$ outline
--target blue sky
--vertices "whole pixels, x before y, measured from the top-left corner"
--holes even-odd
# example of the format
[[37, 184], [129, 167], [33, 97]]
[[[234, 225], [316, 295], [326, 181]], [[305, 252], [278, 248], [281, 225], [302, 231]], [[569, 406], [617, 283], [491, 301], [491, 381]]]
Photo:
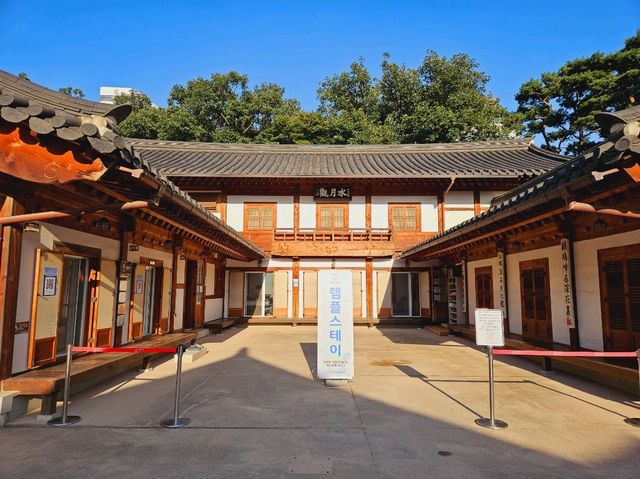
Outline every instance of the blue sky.
[[521, 83], [544, 72], [555, 70], [567, 60], [601, 51], [616, 51], [640, 26], [640, 0], [619, 0], [608, 6], [600, 0], [515, 2], [501, 1], [342, 1], [334, 0], [312, 1], [138, 1], [64, 1], [0, 0], [0, 39], [4, 47], [0, 68], [13, 73], [26, 72], [33, 81], [55, 89], [66, 85], [81, 88], [89, 99], [97, 99], [99, 86], [130, 86], [148, 94], [159, 105], [164, 105], [171, 86], [192, 78], [233, 70], [248, 74], [252, 84], [269, 81], [284, 86], [288, 97], [298, 98], [306, 109], [316, 108], [316, 86], [326, 77], [347, 69], [350, 63], [361, 56], [376, 75], [383, 51], [389, 52], [394, 61], [415, 67], [429, 48], [444, 56], [463, 51], [474, 57], [491, 77], [489, 88], [510, 109], [515, 108], [514, 96]]

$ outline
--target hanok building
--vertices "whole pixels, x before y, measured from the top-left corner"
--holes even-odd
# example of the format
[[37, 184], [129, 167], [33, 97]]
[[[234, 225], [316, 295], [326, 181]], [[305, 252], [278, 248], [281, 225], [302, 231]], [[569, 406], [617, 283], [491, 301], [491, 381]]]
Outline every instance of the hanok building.
[[596, 117], [606, 141], [593, 149], [494, 199], [488, 210], [403, 252], [401, 258], [414, 261], [439, 261], [441, 284], [457, 283], [460, 287], [450, 293], [449, 301], [453, 308], [461, 300], [467, 302], [464, 318], [465, 329], [473, 329], [475, 308], [502, 308], [504, 315], [506, 332], [548, 347], [555, 343], [595, 350], [630, 351], [640, 348], [640, 189], [640, 106], [615, 113], [599, 113]]
[[[52, 91], [0, 71], [0, 224], [2, 253], [0, 257], [0, 379], [35, 368], [57, 364], [65, 355], [67, 344], [95, 346], [118, 345], [199, 326], [222, 315], [224, 266], [226, 260], [247, 261], [261, 259], [265, 253], [210, 213], [138, 157], [133, 148], [116, 133], [117, 123], [128, 115], [131, 107], [93, 103]], [[25, 374], [3, 382], [2, 389], [23, 391]]]
[[[249, 262], [231, 259], [226, 262], [224, 317], [241, 317], [252, 323], [315, 323], [317, 313], [317, 271], [325, 269], [344, 269], [352, 272], [354, 317], [357, 324], [420, 324], [426, 320], [448, 321], [450, 312], [444, 283], [429, 273], [437, 261], [398, 259], [400, 252], [466, 220], [489, 208], [492, 199], [528, 180], [557, 167], [564, 158], [532, 146], [527, 139], [508, 140], [458, 144], [341, 146], [297, 145], [242, 145], [140, 140], [130, 140], [140, 155], [222, 220], [267, 252], [270, 258]], [[451, 311], [453, 319], [464, 321], [463, 310]]]

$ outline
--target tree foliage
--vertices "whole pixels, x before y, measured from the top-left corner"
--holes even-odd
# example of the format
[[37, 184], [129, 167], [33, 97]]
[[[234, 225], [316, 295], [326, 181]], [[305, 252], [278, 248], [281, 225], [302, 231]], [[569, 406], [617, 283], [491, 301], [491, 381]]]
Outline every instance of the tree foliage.
[[608, 55], [599, 51], [588, 57], [569, 61], [556, 72], [543, 73], [538, 79], [532, 79], [522, 85], [516, 96], [519, 105], [518, 110], [523, 116], [528, 134], [541, 134], [545, 148], [555, 151], [576, 154], [583, 152], [590, 148], [599, 140], [598, 127], [595, 121], [595, 113], [599, 111], [610, 111], [625, 108], [635, 103], [640, 96], [640, 29], [634, 37], [627, 39], [624, 48]]
[[61, 88], [59, 88], [59, 92], [67, 95], [73, 97], [80, 98], [84, 98], [85, 96], [83, 90], [69, 86]]
[[361, 59], [351, 64], [348, 70], [327, 78], [320, 83], [318, 90], [319, 107], [314, 111], [302, 111], [298, 101], [286, 98], [283, 87], [272, 83], [263, 83], [250, 88], [248, 76], [233, 71], [190, 80], [184, 85], [175, 85], [170, 92], [167, 108], [155, 108], [147, 96], [138, 92], [116, 97], [116, 103], [132, 103], [134, 112], [118, 126], [121, 133], [131, 137], [223, 142], [348, 144], [456, 141], [503, 138], [518, 130], [518, 125], [497, 100], [486, 92], [487, 75], [479, 71], [477, 63], [467, 55], [459, 54], [447, 59], [429, 51], [423, 62], [416, 69], [396, 64], [385, 54], [381, 66], [382, 74], [379, 79], [374, 77]]

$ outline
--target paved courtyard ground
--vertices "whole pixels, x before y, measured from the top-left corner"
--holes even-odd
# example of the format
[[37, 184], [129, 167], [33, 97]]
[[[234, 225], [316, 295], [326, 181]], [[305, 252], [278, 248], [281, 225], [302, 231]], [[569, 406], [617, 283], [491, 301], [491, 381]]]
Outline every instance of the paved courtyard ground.
[[201, 339], [210, 353], [193, 364], [185, 364], [183, 376], [183, 415], [192, 418], [192, 425], [176, 431], [159, 428], [160, 421], [171, 416], [175, 365], [171, 360], [158, 361], [153, 372], [126, 374], [72, 397], [71, 413], [82, 416], [81, 422], [66, 429], [47, 427], [33, 416], [23, 417], [0, 429], [0, 478], [283, 478], [287, 477], [384, 478], [634, 478], [640, 475], [640, 430], [623, 423], [625, 417], [640, 417], [640, 399], [561, 374], [543, 376], [534, 364], [518, 357], [496, 362], [497, 417], [510, 423], [506, 430], [494, 431], [475, 426], [474, 419], [488, 414], [487, 356], [467, 341], [437, 336], [420, 329], [356, 329], [356, 379], [346, 388], [328, 388], [315, 378], [315, 327], [297, 327], [251, 327]]

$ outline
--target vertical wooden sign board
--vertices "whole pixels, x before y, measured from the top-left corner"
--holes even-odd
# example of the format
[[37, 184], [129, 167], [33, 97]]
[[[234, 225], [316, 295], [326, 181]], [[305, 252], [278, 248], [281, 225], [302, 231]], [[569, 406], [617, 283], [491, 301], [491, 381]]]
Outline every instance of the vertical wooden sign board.
[[353, 315], [352, 275], [351, 271], [333, 270], [320, 270], [318, 274], [318, 289], [317, 368], [319, 379], [331, 379], [348, 380], [354, 377]]

